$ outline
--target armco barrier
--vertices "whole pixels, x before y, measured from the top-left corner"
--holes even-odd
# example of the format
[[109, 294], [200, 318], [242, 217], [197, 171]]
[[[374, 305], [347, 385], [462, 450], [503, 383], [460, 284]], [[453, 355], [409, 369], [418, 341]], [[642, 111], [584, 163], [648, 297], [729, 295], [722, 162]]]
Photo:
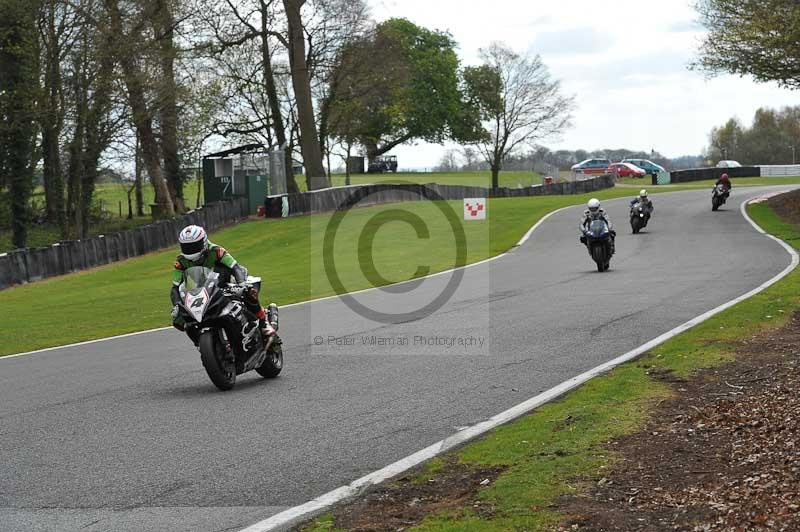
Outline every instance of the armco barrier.
[[208, 204], [179, 217], [158, 222], [119, 233], [97, 236], [81, 240], [60, 242], [46, 247], [15, 250], [0, 255], [0, 289], [15, 285], [74, 272], [134, 257], [174, 246], [180, 229], [190, 224], [198, 224], [210, 231], [246, 218], [250, 212], [246, 198], [238, 198], [233, 200]]
[[670, 172], [670, 179], [671, 183], [677, 183], [706, 180], [715, 180], [720, 178], [723, 173], [727, 173], [731, 178], [742, 177], [761, 177], [761, 169], [757, 166], [752, 167], [718, 168], [707, 168], [683, 170]]
[[265, 201], [265, 211], [268, 217], [280, 217], [282, 197], [286, 197], [288, 201], [288, 216], [296, 216], [333, 211], [348, 205], [366, 206], [379, 204], [430, 199], [456, 200], [474, 197], [520, 197], [546, 195], [580, 194], [613, 187], [615, 179], [613, 175], [603, 175], [579, 181], [517, 188], [500, 188], [496, 189], [481, 187], [433, 184], [379, 184], [329, 188], [310, 192], [291, 194], [287, 196], [268, 196]]

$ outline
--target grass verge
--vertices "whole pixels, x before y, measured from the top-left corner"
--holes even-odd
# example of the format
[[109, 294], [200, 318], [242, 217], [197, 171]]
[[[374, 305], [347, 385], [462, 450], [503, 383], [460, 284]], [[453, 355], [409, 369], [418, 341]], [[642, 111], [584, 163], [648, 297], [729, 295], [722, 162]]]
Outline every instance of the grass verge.
[[[474, 496], [462, 497], [451, 504], [442, 504], [415, 523], [414, 530], [443, 531], [544, 530], [560, 522], [564, 518], [552, 509], [560, 495], [582, 492], [590, 482], [601, 479], [617, 458], [608, 445], [613, 439], [639, 431], [657, 403], [672, 393], [660, 377], [669, 372], [679, 376], [688, 376], [699, 370], [714, 367], [731, 359], [736, 343], [743, 337], [783, 326], [795, 310], [800, 310], [800, 268], [778, 283], [654, 349], [637, 360], [620, 366], [607, 374], [592, 380], [557, 401], [547, 404], [529, 415], [501, 427], [472, 443], [432, 461], [411, 474], [392, 483], [397, 494], [410, 484], [440, 481], [447, 478], [447, 462], [478, 469], [497, 468], [503, 470], [488, 486], [475, 488]], [[749, 206], [750, 216], [765, 230], [795, 244], [800, 241], [800, 226], [792, 225], [779, 218], [766, 202]], [[336, 530], [353, 528], [353, 516], [346, 506], [324, 516], [306, 526], [306, 530]]]

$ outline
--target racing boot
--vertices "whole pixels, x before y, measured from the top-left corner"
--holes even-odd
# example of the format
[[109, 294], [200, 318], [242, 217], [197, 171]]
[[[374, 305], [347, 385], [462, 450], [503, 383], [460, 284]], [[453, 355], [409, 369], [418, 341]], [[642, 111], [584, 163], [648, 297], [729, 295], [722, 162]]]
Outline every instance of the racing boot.
[[275, 330], [273, 326], [268, 322], [267, 317], [267, 313], [263, 307], [257, 315], [259, 322], [259, 327], [262, 333], [265, 342], [275, 335]]

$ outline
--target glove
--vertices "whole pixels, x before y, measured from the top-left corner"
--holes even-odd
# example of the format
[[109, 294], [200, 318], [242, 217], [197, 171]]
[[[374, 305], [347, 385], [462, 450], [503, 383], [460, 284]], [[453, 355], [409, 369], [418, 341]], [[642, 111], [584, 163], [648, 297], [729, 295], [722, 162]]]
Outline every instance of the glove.
[[248, 272], [244, 267], [237, 263], [233, 266], [232, 270], [233, 276], [237, 284], [238, 283], [242, 283], [247, 280]]

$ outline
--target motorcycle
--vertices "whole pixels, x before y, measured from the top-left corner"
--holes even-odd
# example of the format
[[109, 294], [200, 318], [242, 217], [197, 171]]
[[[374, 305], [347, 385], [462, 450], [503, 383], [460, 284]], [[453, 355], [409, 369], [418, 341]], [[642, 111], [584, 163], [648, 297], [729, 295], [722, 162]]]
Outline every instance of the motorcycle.
[[725, 203], [730, 194], [730, 190], [722, 184], [717, 184], [712, 191], [712, 211], [717, 211], [719, 207]]
[[611, 240], [612, 236], [608, 223], [604, 220], [600, 218], [591, 221], [587, 229], [584, 230], [584, 239], [590, 255], [596, 263], [598, 272], [603, 272], [609, 270], [612, 253], [611, 250]]
[[639, 202], [635, 202], [631, 207], [630, 214], [630, 222], [633, 234], [638, 234], [640, 230], [647, 226], [650, 216], [646, 207]]
[[[185, 323], [185, 331], [199, 349], [202, 363], [212, 383], [221, 390], [230, 390], [235, 386], [236, 376], [255, 369], [264, 378], [276, 378], [283, 368], [282, 342], [277, 335], [264, 339], [258, 319], [243, 303], [243, 295], [247, 290], [260, 288], [261, 278], [248, 276], [244, 283], [220, 285], [220, 274], [211, 269], [204, 267], [191, 267], [186, 270], [184, 282], [179, 287], [181, 302], [179, 312]], [[267, 310], [267, 319], [277, 332], [278, 310], [276, 305], [270, 304]]]

